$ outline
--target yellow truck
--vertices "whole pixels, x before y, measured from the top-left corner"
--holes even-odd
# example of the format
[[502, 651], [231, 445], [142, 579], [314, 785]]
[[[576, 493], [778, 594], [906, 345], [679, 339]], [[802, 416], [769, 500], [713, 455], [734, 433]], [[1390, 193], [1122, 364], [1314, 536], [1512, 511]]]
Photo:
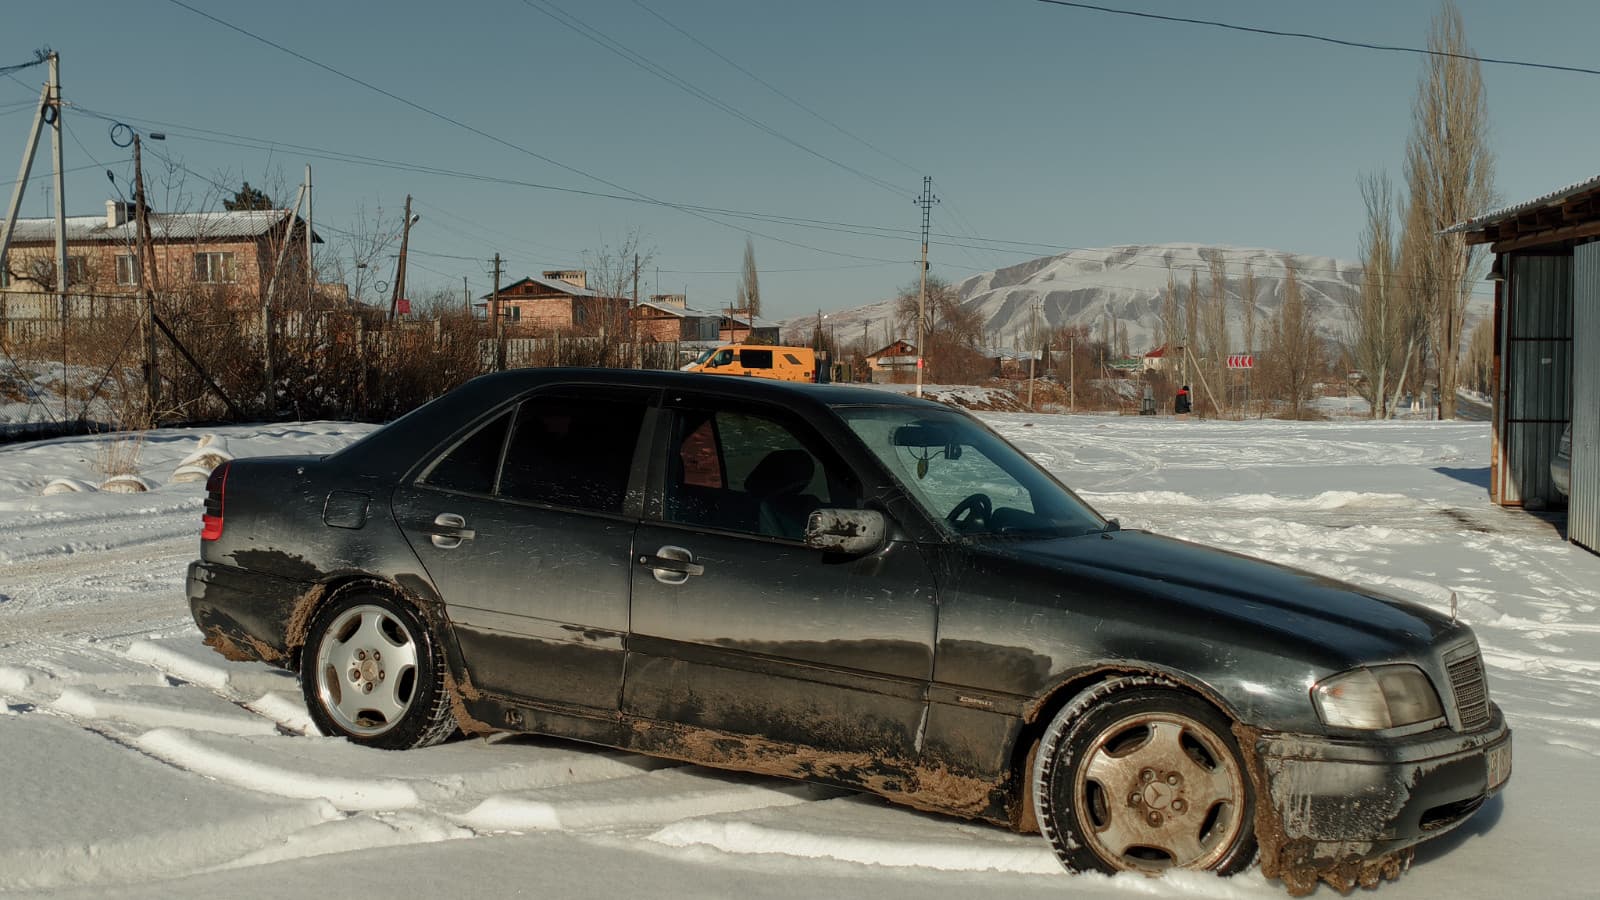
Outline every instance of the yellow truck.
[[809, 347], [765, 345], [751, 345], [735, 343], [706, 350], [693, 362], [683, 367], [684, 371], [724, 375], [738, 375], [796, 382], [815, 382], [828, 380], [825, 373], [820, 378], [815, 351]]

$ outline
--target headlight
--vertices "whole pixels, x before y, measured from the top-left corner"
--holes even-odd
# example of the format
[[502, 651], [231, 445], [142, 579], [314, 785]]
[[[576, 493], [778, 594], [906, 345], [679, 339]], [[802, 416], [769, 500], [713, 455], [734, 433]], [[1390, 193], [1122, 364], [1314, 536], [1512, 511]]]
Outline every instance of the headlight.
[[1442, 717], [1443, 713], [1437, 694], [1426, 674], [1415, 666], [1402, 664], [1356, 669], [1325, 679], [1313, 687], [1312, 696], [1319, 716], [1325, 725], [1358, 729], [1374, 730], [1405, 726]]

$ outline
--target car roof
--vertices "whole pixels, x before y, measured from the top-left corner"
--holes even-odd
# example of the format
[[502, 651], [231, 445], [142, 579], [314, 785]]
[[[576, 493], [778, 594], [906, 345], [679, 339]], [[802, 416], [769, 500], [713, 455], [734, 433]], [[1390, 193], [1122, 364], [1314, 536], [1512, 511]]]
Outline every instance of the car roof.
[[891, 391], [848, 385], [821, 385], [764, 378], [674, 371], [568, 367], [541, 367], [514, 370], [482, 376], [473, 381], [495, 386], [495, 392], [516, 393], [542, 385], [557, 383], [632, 386], [711, 393], [776, 402], [796, 402], [835, 406], [868, 405], [917, 406], [948, 410], [943, 404]]

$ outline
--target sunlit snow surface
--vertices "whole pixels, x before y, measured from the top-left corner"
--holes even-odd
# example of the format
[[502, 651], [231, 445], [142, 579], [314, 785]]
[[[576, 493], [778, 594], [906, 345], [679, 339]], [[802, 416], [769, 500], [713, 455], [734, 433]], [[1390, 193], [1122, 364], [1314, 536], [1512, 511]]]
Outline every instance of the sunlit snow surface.
[[[411, 753], [384, 753], [310, 735], [294, 678], [260, 665], [227, 662], [201, 645], [183, 599], [183, 569], [196, 552], [202, 485], [168, 483], [172, 468], [198, 444], [202, 431], [157, 431], [140, 455], [140, 474], [159, 487], [147, 494], [39, 494], [52, 477], [97, 483], [95, 438], [72, 438], [0, 449], [0, 890], [86, 897], [347, 896], [845, 896], [883, 898], [971, 895], [1281, 897], [1284, 891], [1254, 871], [1232, 879], [1067, 876], [1040, 839], [901, 809], [875, 799], [777, 780], [741, 776], [531, 737], [462, 741]], [[1459, 832], [1423, 848], [1412, 871], [1381, 893], [1395, 897], [1590, 896], [1590, 803], [1600, 781], [1600, 558], [1566, 544], [1552, 521], [1489, 506], [1486, 495], [1489, 430], [1485, 424], [1214, 422], [990, 413], [984, 418], [1124, 527], [1145, 528], [1379, 587], [1448, 611], [1452, 590], [1483, 645], [1493, 693], [1518, 733], [1512, 785]], [[370, 429], [334, 422], [221, 428], [233, 455], [331, 452]]]

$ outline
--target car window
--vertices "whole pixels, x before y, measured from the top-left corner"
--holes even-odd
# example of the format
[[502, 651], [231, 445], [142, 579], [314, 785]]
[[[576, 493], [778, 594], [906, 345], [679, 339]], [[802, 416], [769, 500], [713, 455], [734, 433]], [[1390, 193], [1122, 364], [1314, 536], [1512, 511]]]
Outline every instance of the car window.
[[429, 467], [421, 479], [422, 483], [441, 489], [488, 495], [492, 493], [512, 413], [508, 412], [497, 417], [454, 446]]
[[506, 451], [497, 492], [500, 497], [610, 513], [621, 513], [639, 430], [646, 406], [645, 401], [585, 396], [558, 396], [538, 395], [521, 403], [512, 435]]
[[965, 415], [917, 407], [851, 407], [837, 410], [855, 433], [919, 505], [946, 530], [957, 535], [1005, 535], [1019, 537], [1056, 537], [1081, 535], [1102, 530], [1107, 523], [1090, 508], [1039, 469], [1030, 459]]
[[740, 352], [740, 364], [746, 368], [752, 368], [769, 369], [773, 367], [773, 350], [757, 350], [745, 349]]
[[792, 365], [800, 368], [803, 364], [794, 354], [785, 352], [783, 355], [784, 359]]
[[664, 497], [666, 521], [791, 540], [802, 540], [810, 512], [827, 507], [858, 508], [860, 492], [853, 475], [820, 450], [820, 441], [775, 419], [741, 412], [688, 409], [675, 412]]

